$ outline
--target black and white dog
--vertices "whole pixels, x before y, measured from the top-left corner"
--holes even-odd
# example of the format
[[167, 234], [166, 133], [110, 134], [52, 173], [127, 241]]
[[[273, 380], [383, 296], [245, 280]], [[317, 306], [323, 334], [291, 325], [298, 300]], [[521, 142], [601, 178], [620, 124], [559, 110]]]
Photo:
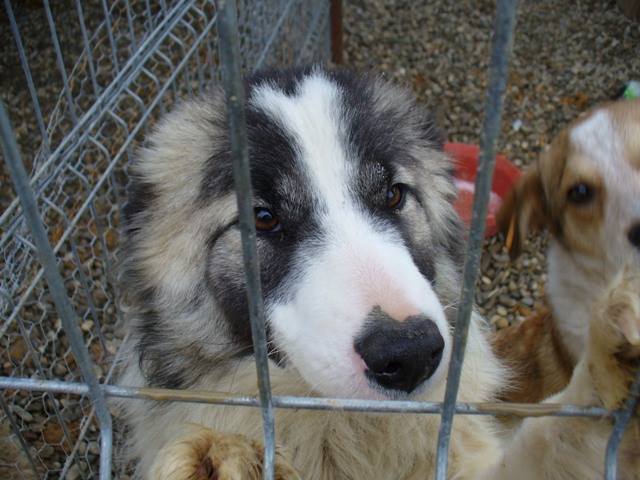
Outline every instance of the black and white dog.
[[[430, 116], [417, 106], [411, 94], [377, 77], [311, 68], [259, 74], [247, 80], [247, 121], [258, 250], [266, 311], [273, 392], [278, 394], [381, 399], [394, 398], [442, 399], [451, 348], [451, 332], [459, 286], [463, 231], [453, 206], [452, 161], [442, 152], [442, 139]], [[137, 161], [126, 217], [124, 283], [132, 342], [122, 382], [131, 385], [199, 389], [255, 394], [257, 388], [247, 307], [224, 95], [217, 89], [205, 96], [183, 104], [161, 122]], [[432, 469], [439, 418], [430, 416], [381, 415], [329, 412], [288, 412], [277, 411], [277, 438], [304, 479], [425, 478]], [[159, 451], [176, 441], [189, 423], [254, 439], [262, 437], [259, 411], [207, 405], [127, 403], [123, 405], [132, 429], [131, 446], [142, 476], [149, 477]], [[490, 418], [459, 417], [452, 445], [451, 472], [468, 479], [499, 463], [503, 451]], [[473, 316], [460, 393], [461, 400], [488, 400], [502, 387], [506, 374], [489, 347], [477, 316]]]

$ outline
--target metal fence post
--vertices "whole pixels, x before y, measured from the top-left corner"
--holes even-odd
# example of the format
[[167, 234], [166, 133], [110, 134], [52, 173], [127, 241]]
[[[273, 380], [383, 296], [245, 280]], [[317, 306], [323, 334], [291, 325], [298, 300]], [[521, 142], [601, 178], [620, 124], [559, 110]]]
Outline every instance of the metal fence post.
[[510, 55], [516, 16], [517, 0], [499, 0], [497, 6], [492, 51], [489, 69], [489, 85], [485, 106], [484, 124], [480, 144], [481, 153], [476, 180], [472, 217], [463, 274], [463, 281], [456, 321], [453, 347], [448, 375], [437, 449], [436, 480], [445, 480], [447, 476], [448, 450], [455, 408], [466, 344], [469, 323], [473, 308], [475, 285], [478, 275], [485, 228], [485, 221], [495, 165], [495, 144], [500, 131], [503, 97], [507, 82], [508, 60]]
[[615, 414], [615, 420], [613, 429], [607, 445], [605, 459], [605, 480], [616, 480], [617, 476], [617, 459], [618, 449], [627, 428], [636, 410], [640, 404], [640, 368], [637, 369], [635, 380], [630, 390], [629, 397], [625, 403], [623, 409]]
[[240, 68], [240, 54], [238, 33], [236, 1], [217, 0], [219, 47], [221, 62], [223, 84], [227, 99], [229, 126], [234, 178], [239, 216], [239, 225], [242, 238], [244, 266], [247, 284], [247, 296], [262, 411], [265, 444], [263, 474], [264, 480], [272, 480], [274, 476], [275, 448], [275, 429], [273, 407], [269, 376], [264, 311], [260, 280], [260, 270], [256, 247], [256, 235], [249, 165], [247, 137], [245, 118], [245, 95]]
[[335, 64], [340, 65], [344, 63], [343, 48], [343, 23], [342, 0], [330, 0], [330, 11], [331, 33], [331, 44], [332, 60]]
[[78, 324], [78, 317], [68, 298], [62, 277], [59, 271], [55, 255], [48, 240], [48, 236], [38, 210], [34, 194], [29, 184], [29, 178], [20, 157], [16, 141], [4, 105], [0, 102], [0, 136], [4, 157], [17, 194], [22, 205], [24, 218], [31, 232], [50, 292], [69, 342], [82, 374], [89, 387], [89, 395], [95, 408], [101, 431], [100, 480], [109, 480], [111, 476], [112, 428], [111, 416], [107, 407], [106, 400], [93, 370], [93, 366]]

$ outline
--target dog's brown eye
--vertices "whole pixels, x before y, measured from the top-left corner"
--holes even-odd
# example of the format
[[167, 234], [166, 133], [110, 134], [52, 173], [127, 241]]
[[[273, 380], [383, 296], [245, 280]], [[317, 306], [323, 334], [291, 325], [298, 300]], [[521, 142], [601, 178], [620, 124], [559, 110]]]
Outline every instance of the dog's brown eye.
[[578, 183], [570, 188], [568, 192], [568, 200], [572, 203], [579, 205], [583, 205], [589, 202], [593, 199], [594, 193], [594, 189], [586, 183]]
[[255, 222], [256, 230], [260, 232], [275, 232], [279, 230], [281, 226], [278, 218], [269, 210], [265, 208], [258, 207], [254, 209], [255, 217]]
[[387, 206], [392, 209], [400, 209], [404, 202], [405, 193], [404, 190], [404, 185], [400, 184], [395, 184], [387, 190]]

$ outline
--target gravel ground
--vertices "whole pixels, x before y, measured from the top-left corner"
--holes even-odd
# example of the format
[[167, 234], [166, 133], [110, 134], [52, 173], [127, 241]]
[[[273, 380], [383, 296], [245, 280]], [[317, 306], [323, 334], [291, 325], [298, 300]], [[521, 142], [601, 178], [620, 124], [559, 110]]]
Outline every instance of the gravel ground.
[[[520, 4], [499, 147], [517, 166], [528, 166], [556, 134], [581, 112], [616, 95], [626, 81], [640, 78], [640, 24], [626, 19], [612, 0], [522, 0]], [[360, 68], [381, 71], [412, 86], [419, 98], [435, 112], [450, 141], [478, 144], [487, 79], [487, 70], [495, 2], [487, 0], [430, 1], [396, 0], [353, 0], [346, 2], [344, 23], [346, 63]], [[545, 280], [545, 235], [532, 236], [520, 260], [511, 263], [498, 236], [485, 242], [477, 301], [481, 311], [499, 328], [523, 319], [542, 299]]]

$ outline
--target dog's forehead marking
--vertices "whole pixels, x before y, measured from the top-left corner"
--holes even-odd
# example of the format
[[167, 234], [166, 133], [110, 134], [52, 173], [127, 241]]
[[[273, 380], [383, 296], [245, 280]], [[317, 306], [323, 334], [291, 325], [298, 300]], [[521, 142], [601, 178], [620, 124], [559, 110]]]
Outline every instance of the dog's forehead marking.
[[616, 103], [612, 110], [612, 114], [617, 127], [623, 139], [625, 146], [625, 151], [628, 160], [633, 168], [640, 171], [640, 99], [634, 102], [628, 101]]
[[620, 137], [616, 131], [613, 120], [607, 111], [603, 110], [598, 110], [577, 125], [571, 130], [570, 139], [574, 147], [578, 149], [581, 155], [588, 158], [597, 164], [600, 168], [607, 170], [612, 166], [622, 160], [623, 152], [623, 146]]
[[289, 95], [267, 83], [256, 87], [251, 98], [252, 105], [265, 111], [276, 121], [295, 139], [300, 165], [304, 168], [313, 187], [327, 207], [339, 207], [344, 204], [347, 187], [346, 182], [349, 177], [349, 164], [344, 147], [342, 127], [341, 93], [337, 85], [320, 73], [316, 72], [302, 79], [298, 84], [294, 95]]
[[621, 129], [623, 128], [612, 113], [605, 109], [600, 109], [575, 126], [570, 132], [570, 140], [579, 157], [595, 165], [602, 176], [607, 190], [608, 205], [606, 214], [607, 220], [614, 230], [618, 228], [618, 223], [623, 222], [626, 229], [629, 221], [640, 217], [640, 205], [635, 200], [640, 193], [640, 171], [634, 166], [629, 156], [629, 146]]
[[612, 187], [619, 188], [628, 181], [628, 177], [631, 167], [625, 159], [625, 150], [623, 140], [617, 129], [613, 118], [607, 110], [601, 109], [596, 111], [574, 126], [570, 133], [570, 140], [573, 148], [580, 158], [593, 164], [601, 174], [605, 183]]

